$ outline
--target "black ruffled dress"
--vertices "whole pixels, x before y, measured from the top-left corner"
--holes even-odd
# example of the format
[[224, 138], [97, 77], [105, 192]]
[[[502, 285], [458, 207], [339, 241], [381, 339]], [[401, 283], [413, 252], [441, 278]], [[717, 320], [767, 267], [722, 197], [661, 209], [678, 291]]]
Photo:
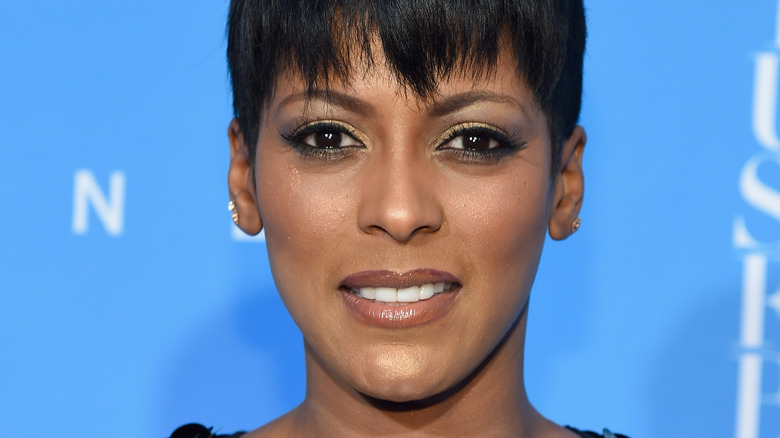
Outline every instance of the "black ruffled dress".
[[[246, 432], [238, 432], [230, 435], [224, 434], [219, 434], [219, 435], [212, 433], [212, 428], [207, 428], [199, 424], [187, 424], [174, 431], [170, 438], [238, 438]], [[598, 434], [594, 432], [586, 431], [581, 431], [567, 426], [568, 429], [577, 434], [583, 438], [628, 438], [627, 436], [620, 434], [615, 434], [604, 428], [603, 434]]]

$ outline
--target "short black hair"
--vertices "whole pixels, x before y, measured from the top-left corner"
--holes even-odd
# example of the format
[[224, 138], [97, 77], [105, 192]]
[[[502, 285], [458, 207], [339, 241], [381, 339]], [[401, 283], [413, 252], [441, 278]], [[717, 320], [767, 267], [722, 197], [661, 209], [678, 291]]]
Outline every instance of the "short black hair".
[[555, 171], [560, 160], [561, 145], [571, 134], [578, 120], [581, 106], [583, 57], [586, 35], [583, 0], [231, 0], [227, 28], [227, 55], [233, 93], [234, 114], [243, 133], [253, 164], [262, 111], [270, 104], [279, 74], [299, 73], [311, 90], [320, 84], [326, 87], [331, 76], [349, 81], [352, 62], [357, 56], [370, 64], [374, 61], [372, 49], [379, 42], [387, 64], [401, 84], [421, 98], [432, 97], [440, 79], [454, 73], [487, 74], [495, 68], [502, 46], [509, 45], [516, 61], [518, 72], [547, 116], [552, 148], [552, 166]]

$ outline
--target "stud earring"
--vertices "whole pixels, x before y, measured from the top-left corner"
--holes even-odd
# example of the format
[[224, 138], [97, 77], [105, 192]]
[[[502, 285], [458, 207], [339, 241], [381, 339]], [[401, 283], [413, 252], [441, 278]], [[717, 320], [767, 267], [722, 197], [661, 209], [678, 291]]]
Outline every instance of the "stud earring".
[[581, 225], [582, 219], [579, 217], [578, 217], [572, 222], [571, 226], [571, 230], [572, 234], [577, 232]]
[[239, 217], [237, 208], [234, 202], [231, 200], [230, 202], [229, 200], [228, 208], [231, 212], [231, 216], [233, 221], [237, 226], [239, 222]]

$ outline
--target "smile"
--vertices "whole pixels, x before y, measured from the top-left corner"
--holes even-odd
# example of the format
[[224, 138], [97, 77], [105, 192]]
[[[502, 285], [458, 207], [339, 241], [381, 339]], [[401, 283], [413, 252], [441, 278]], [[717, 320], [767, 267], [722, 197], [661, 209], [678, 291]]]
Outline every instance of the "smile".
[[445, 317], [456, 305], [461, 287], [460, 279], [449, 273], [432, 269], [418, 269], [402, 273], [384, 270], [356, 272], [343, 279], [339, 287], [340, 296], [348, 312], [363, 324], [377, 327], [398, 329], [415, 327], [431, 323]]
[[361, 298], [382, 303], [409, 303], [427, 300], [438, 294], [452, 290], [453, 283], [449, 282], [437, 282], [435, 283], [427, 283], [417, 286], [413, 286], [404, 288], [382, 287], [363, 287], [356, 289], [351, 289], [350, 292]]

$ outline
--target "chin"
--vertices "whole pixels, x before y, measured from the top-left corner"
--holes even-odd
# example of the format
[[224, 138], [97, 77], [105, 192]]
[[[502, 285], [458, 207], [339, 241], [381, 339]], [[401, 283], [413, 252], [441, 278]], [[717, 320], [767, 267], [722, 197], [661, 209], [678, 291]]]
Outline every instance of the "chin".
[[420, 401], [434, 396], [448, 389], [453, 383], [448, 381], [452, 379], [453, 371], [446, 367], [434, 366], [435, 363], [441, 363], [441, 360], [430, 356], [415, 348], [400, 348], [396, 346], [386, 347], [373, 347], [373, 353], [362, 357], [361, 368], [362, 372], [353, 380], [355, 389], [362, 394], [372, 399], [401, 403]]
[[365, 397], [376, 404], [386, 404], [388, 408], [393, 404], [408, 404], [410, 408], [433, 404], [445, 398], [458, 386], [456, 382], [449, 382], [448, 374], [441, 374], [442, 369], [422, 371], [413, 375], [407, 375], [402, 378], [396, 372], [392, 375], [385, 375], [363, 376], [362, 381], [354, 388]]

